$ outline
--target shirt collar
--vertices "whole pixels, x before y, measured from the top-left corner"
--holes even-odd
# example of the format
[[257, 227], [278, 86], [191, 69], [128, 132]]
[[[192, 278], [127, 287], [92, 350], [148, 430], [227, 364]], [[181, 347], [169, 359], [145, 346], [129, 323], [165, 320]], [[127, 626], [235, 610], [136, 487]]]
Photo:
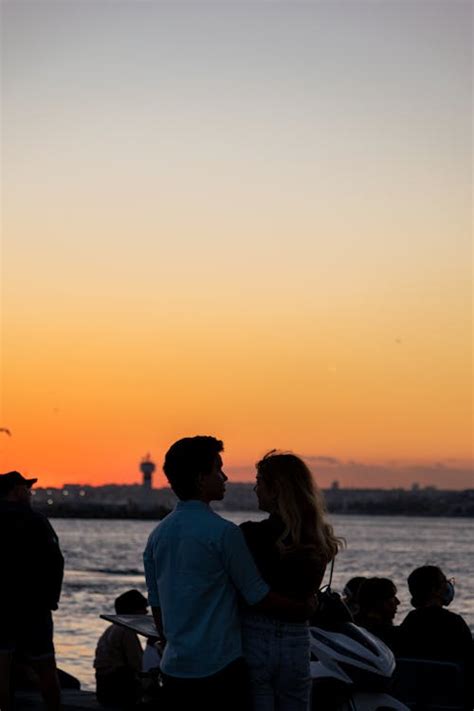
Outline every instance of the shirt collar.
[[198, 500], [192, 499], [190, 500], [182, 501], [178, 501], [176, 508], [182, 510], [180, 509], [209, 510], [210, 506], [205, 502]]

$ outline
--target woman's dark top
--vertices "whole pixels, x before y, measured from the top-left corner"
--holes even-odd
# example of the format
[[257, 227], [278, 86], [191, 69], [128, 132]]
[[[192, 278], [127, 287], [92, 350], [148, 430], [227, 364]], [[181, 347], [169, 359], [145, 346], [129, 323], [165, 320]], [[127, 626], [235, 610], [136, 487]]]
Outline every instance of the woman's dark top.
[[269, 518], [259, 522], [246, 522], [240, 525], [248, 547], [263, 578], [273, 591], [292, 599], [303, 601], [316, 592], [321, 585], [326, 566], [326, 561], [313, 550], [305, 548], [286, 551], [281, 551], [277, 544], [279, 538], [285, 530], [285, 526], [282, 520], [277, 516], [272, 514]]

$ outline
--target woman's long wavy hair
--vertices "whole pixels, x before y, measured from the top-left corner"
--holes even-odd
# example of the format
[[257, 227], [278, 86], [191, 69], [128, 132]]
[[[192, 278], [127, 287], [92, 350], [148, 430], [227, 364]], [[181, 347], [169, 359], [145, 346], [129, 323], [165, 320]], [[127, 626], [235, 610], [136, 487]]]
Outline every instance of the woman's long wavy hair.
[[297, 456], [291, 453], [270, 450], [256, 465], [259, 478], [265, 485], [274, 502], [275, 510], [285, 524], [285, 529], [277, 542], [282, 553], [304, 548], [313, 551], [315, 555], [322, 558], [326, 564], [332, 560], [345, 543], [344, 539], [336, 537], [332, 527], [325, 519], [326, 508], [323, 495], [306, 464]]

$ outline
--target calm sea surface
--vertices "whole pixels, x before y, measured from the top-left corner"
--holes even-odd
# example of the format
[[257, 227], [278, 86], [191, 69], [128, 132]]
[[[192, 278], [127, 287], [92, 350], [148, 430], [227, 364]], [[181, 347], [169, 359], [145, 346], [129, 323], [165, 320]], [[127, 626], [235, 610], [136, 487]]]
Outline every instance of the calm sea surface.
[[[108, 623], [99, 618], [99, 613], [114, 613], [113, 604], [115, 596], [133, 587], [146, 593], [142, 564], [142, 553], [149, 534], [156, 524], [150, 521], [55, 519], [51, 521], [58, 535], [66, 561], [65, 577], [59, 610], [55, 614], [55, 641], [59, 666], [79, 678], [84, 689], [94, 689], [93, 659], [96, 641]], [[348, 579], [355, 575], [378, 575], [392, 578], [398, 588], [401, 602], [395, 623], [400, 623], [410, 608], [405, 579], [413, 568], [425, 564], [438, 564], [449, 577], [456, 577], [456, 597], [450, 609], [461, 614], [474, 632], [474, 521], [464, 519], [349, 516], [335, 515], [330, 518], [337, 534], [346, 538], [348, 548], [339, 555], [335, 566], [333, 586], [340, 591]], [[259, 512], [219, 512], [236, 523], [263, 518]]]

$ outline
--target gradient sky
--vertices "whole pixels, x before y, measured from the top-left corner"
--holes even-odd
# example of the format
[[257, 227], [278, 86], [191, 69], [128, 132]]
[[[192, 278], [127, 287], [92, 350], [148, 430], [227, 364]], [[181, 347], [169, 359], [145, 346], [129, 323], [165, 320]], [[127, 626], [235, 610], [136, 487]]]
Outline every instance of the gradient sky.
[[[194, 2], [2, 0], [2, 405], [0, 424], [13, 434], [0, 433], [0, 470], [16, 469], [40, 477], [40, 484], [137, 482], [139, 458], [149, 451], [159, 465], [169, 444], [185, 434], [214, 434], [225, 440], [227, 469], [236, 480], [252, 477], [252, 463], [271, 447], [290, 449], [314, 461], [329, 456], [346, 466], [342, 484], [388, 486], [413, 482], [413, 466], [428, 468], [424, 483], [460, 487], [472, 486], [471, 45], [472, 4], [460, 1]], [[377, 465], [386, 467], [377, 480]]]

